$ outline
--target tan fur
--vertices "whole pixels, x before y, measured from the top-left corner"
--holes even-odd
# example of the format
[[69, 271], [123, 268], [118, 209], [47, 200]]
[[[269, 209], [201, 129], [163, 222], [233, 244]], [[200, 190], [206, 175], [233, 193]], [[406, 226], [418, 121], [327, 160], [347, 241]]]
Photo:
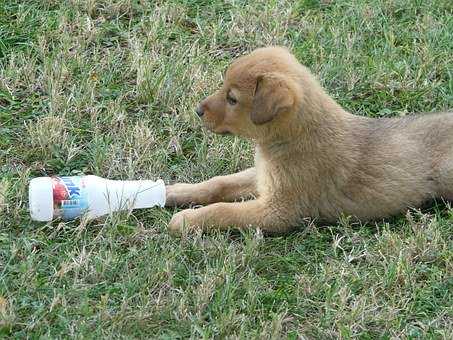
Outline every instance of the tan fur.
[[[255, 167], [235, 175], [216, 177], [206, 182], [197, 184], [178, 184], [167, 187], [167, 205], [206, 204], [204, 208], [183, 210], [175, 215], [168, 226], [172, 232], [181, 232], [183, 228], [220, 229], [258, 227], [269, 233], [284, 232], [297, 227], [304, 218], [309, 217], [322, 222], [334, 222], [342, 215], [351, 215], [363, 221], [388, 217], [402, 212], [409, 207], [417, 207], [434, 198], [453, 199], [453, 112], [410, 116], [405, 118], [377, 119], [366, 118], [348, 113], [329, 97], [312, 75], [287, 49], [277, 47], [261, 48], [235, 61], [227, 71], [225, 81], [221, 89], [203, 101], [200, 106], [204, 113], [202, 119], [209, 129], [218, 133], [231, 133], [253, 140], [256, 145]], [[228, 93], [237, 100], [236, 104], [228, 103]], [[246, 202], [226, 203], [246, 198], [254, 198]]]

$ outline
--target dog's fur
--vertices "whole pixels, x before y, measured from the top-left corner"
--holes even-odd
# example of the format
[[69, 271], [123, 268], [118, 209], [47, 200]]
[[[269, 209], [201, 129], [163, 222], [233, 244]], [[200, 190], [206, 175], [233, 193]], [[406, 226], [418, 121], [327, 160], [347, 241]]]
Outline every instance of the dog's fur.
[[[200, 184], [175, 184], [167, 187], [167, 205], [203, 204], [204, 208], [184, 210], [174, 215], [169, 225], [170, 231], [179, 233], [184, 228], [217, 229], [259, 227], [266, 233], [286, 232], [298, 226], [303, 218], [309, 217], [322, 222], [334, 222], [342, 215], [350, 215], [361, 220], [379, 219], [400, 213], [410, 207], [417, 207], [434, 198], [453, 200], [453, 113], [440, 113], [394, 118], [372, 119], [350, 114], [338, 105], [323, 89], [307, 69], [285, 48], [270, 47], [257, 50], [236, 60], [227, 71], [222, 88], [203, 101], [198, 109], [207, 128], [217, 133], [230, 133], [253, 140], [256, 145], [255, 167], [234, 175], [215, 177]], [[235, 202], [246, 198], [251, 200]]]

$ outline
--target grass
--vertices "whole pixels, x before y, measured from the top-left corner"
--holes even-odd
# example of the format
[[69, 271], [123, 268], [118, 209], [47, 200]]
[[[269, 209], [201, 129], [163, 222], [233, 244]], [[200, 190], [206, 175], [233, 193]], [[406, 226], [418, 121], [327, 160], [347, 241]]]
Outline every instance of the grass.
[[441, 203], [423, 212], [413, 211], [390, 221], [359, 225], [350, 223], [347, 218], [329, 227], [309, 225], [286, 237], [264, 238], [257, 229], [238, 234], [190, 235], [179, 239], [170, 237], [165, 230], [173, 209], [152, 209], [117, 215], [87, 225], [79, 222], [41, 224], [30, 221], [27, 209], [27, 182], [31, 177], [56, 174], [95, 174], [113, 179], [162, 178], [167, 182], [184, 181], [193, 182], [243, 169], [252, 163], [252, 147], [244, 140], [213, 135], [203, 130], [193, 111], [198, 101], [218, 86], [223, 72], [232, 59], [259, 46], [278, 44], [289, 46], [303, 63], [312, 68], [331, 95], [350, 111], [367, 116], [399, 116], [418, 111], [439, 111], [453, 108], [452, 56], [453, 48], [453, 6], [449, 0], [306, 1], [104, 0], [3, 0], [0, 9], [0, 337], [21, 338], [225, 338], [418, 338], [449, 339], [453, 333], [452, 207]]

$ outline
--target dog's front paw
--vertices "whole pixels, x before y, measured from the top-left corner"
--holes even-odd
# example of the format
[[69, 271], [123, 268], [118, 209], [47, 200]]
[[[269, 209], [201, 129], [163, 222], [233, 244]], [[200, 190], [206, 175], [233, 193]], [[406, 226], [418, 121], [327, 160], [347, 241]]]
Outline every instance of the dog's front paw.
[[193, 189], [194, 185], [190, 184], [183, 183], [179, 183], [175, 184], [166, 186], [166, 201], [165, 206], [179, 206], [188, 205], [192, 203], [192, 199]]
[[168, 229], [171, 235], [181, 235], [185, 231], [191, 231], [196, 230], [198, 226], [195, 217], [195, 209], [187, 209], [174, 214], [168, 225]]

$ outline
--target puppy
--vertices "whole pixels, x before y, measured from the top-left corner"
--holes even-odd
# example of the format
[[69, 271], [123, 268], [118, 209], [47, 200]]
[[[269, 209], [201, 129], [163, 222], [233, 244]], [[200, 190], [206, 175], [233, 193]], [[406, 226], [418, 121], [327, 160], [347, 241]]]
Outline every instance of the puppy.
[[184, 210], [174, 215], [169, 224], [169, 231], [179, 233], [185, 228], [192, 230], [199, 228], [203, 230], [259, 227], [266, 233], [281, 233], [289, 231], [301, 224], [302, 219], [309, 217], [323, 223], [334, 223], [342, 215], [349, 215], [363, 221], [384, 218], [400, 213], [410, 207], [417, 207], [434, 198], [453, 200], [453, 113], [441, 113], [395, 118], [372, 119], [348, 113], [326, 93], [307, 68], [300, 64], [288, 50], [280, 47], [260, 48], [236, 60], [227, 70], [224, 84], [218, 91], [201, 102], [196, 111], [208, 129], [219, 134], [229, 133], [252, 140], [256, 146], [255, 167], [233, 175], [216, 177], [198, 184], [175, 184], [167, 187], [167, 206], [195, 204], [207, 205], [201, 208]]

